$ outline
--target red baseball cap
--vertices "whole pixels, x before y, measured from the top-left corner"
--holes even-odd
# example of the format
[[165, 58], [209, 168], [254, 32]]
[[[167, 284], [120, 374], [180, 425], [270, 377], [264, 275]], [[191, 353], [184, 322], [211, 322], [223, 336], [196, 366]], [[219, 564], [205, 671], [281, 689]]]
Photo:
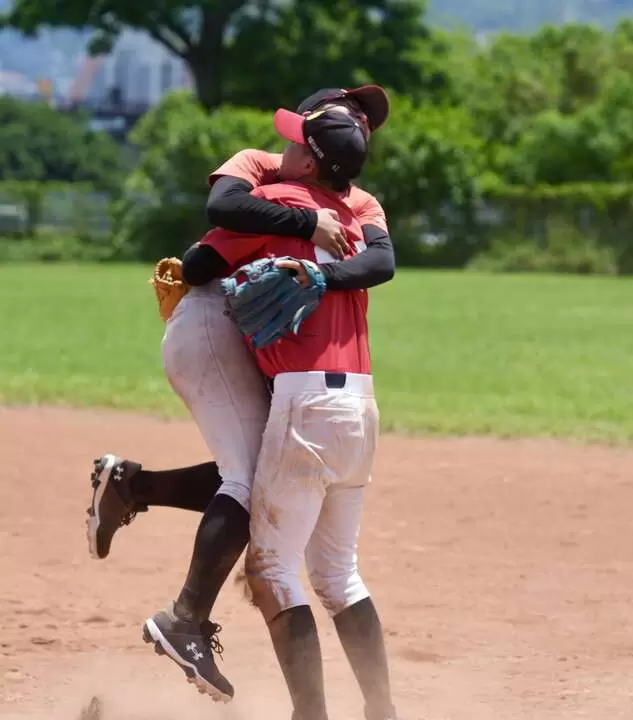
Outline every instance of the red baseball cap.
[[384, 89], [377, 85], [366, 85], [351, 89], [331, 88], [322, 89], [302, 101], [297, 109], [297, 113], [302, 114], [316, 109], [326, 103], [350, 97], [356, 101], [366, 115], [372, 132], [381, 127], [386, 121], [389, 115], [390, 107], [388, 95]]

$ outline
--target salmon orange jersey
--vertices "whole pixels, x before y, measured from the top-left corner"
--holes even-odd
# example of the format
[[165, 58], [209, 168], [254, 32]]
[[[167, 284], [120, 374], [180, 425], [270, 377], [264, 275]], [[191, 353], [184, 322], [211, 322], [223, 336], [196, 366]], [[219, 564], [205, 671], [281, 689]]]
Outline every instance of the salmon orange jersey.
[[[270, 153], [255, 149], [247, 149], [239, 152], [223, 164], [214, 172], [209, 175], [208, 181], [210, 186], [219, 178], [225, 176], [232, 176], [246, 181], [256, 188], [280, 182], [278, 174], [281, 164], [282, 155]], [[352, 184], [347, 194], [341, 197], [343, 203], [352, 210], [361, 225], [372, 225], [388, 232], [386, 217], [383, 208], [373, 195]]]

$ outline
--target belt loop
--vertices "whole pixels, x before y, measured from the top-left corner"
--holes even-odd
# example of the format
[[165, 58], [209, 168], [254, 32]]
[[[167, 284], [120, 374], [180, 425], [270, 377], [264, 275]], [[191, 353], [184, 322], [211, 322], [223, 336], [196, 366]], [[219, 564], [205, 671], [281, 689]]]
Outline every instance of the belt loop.
[[341, 389], [345, 387], [346, 381], [346, 373], [342, 372], [325, 372], [325, 383], [327, 388], [334, 389]]

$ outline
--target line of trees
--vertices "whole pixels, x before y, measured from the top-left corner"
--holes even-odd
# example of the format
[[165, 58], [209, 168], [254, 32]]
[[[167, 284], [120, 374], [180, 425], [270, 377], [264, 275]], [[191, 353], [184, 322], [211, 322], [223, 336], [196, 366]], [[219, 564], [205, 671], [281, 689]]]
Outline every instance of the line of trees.
[[279, 106], [294, 107], [303, 96], [322, 86], [351, 86], [372, 80], [389, 88], [393, 103], [392, 119], [373, 137], [371, 159], [360, 182], [382, 200], [402, 259], [460, 266], [485, 252], [496, 259], [510, 255], [517, 265], [517, 238], [530, 247], [530, 255], [557, 255], [551, 264], [566, 264], [552, 235], [574, 248], [574, 268], [629, 271], [633, 167], [633, 21], [623, 21], [608, 31], [582, 24], [546, 26], [529, 35], [502, 33], [483, 46], [467, 33], [429, 28], [423, 0], [286, 0], [134, 0], [70, 0], [61, 7], [55, 0], [17, 0], [4, 22], [29, 33], [45, 24], [95, 27], [94, 51], [104, 50], [125, 26], [141, 28], [185, 59], [195, 80], [195, 94], [175, 93], [145, 116], [132, 135], [139, 161], [131, 173], [104, 137], [87, 133], [80, 119], [74, 121], [77, 131], [63, 130], [60, 118], [50, 121], [50, 142], [42, 114], [55, 112], [44, 106], [7, 126], [2, 119], [18, 112], [16, 101], [0, 100], [0, 180], [87, 180], [102, 188], [121, 188], [114, 213], [117, 248], [128, 248], [131, 255], [156, 252], [156, 234], [166, 227], [165, 243], [176, 226], [185, 244], [200, 230], [206, 173], [240, 147], [280, 147], [271, 127], [270, 110]]

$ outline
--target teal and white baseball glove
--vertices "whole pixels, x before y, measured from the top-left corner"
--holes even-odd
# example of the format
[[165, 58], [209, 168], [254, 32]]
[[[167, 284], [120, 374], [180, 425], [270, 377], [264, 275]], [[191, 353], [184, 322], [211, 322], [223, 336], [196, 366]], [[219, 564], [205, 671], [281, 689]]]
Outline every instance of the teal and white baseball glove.
[[[226, 312], [233, 320], [243, 335], [250, 339], [254, 348], [264, 348], [290, 333], [297, 334], [302, 323], [318, 306], [326, 288], [326, 279], [316, 264], [310, 261], [288, 257], [278, 258], [271, 257], [256, 260], [241, 267], [229, 277], [222, 280], [222, 287], [226, 300]], [[298, 262], [300, 273], [285, 266], [294, 266]]]

